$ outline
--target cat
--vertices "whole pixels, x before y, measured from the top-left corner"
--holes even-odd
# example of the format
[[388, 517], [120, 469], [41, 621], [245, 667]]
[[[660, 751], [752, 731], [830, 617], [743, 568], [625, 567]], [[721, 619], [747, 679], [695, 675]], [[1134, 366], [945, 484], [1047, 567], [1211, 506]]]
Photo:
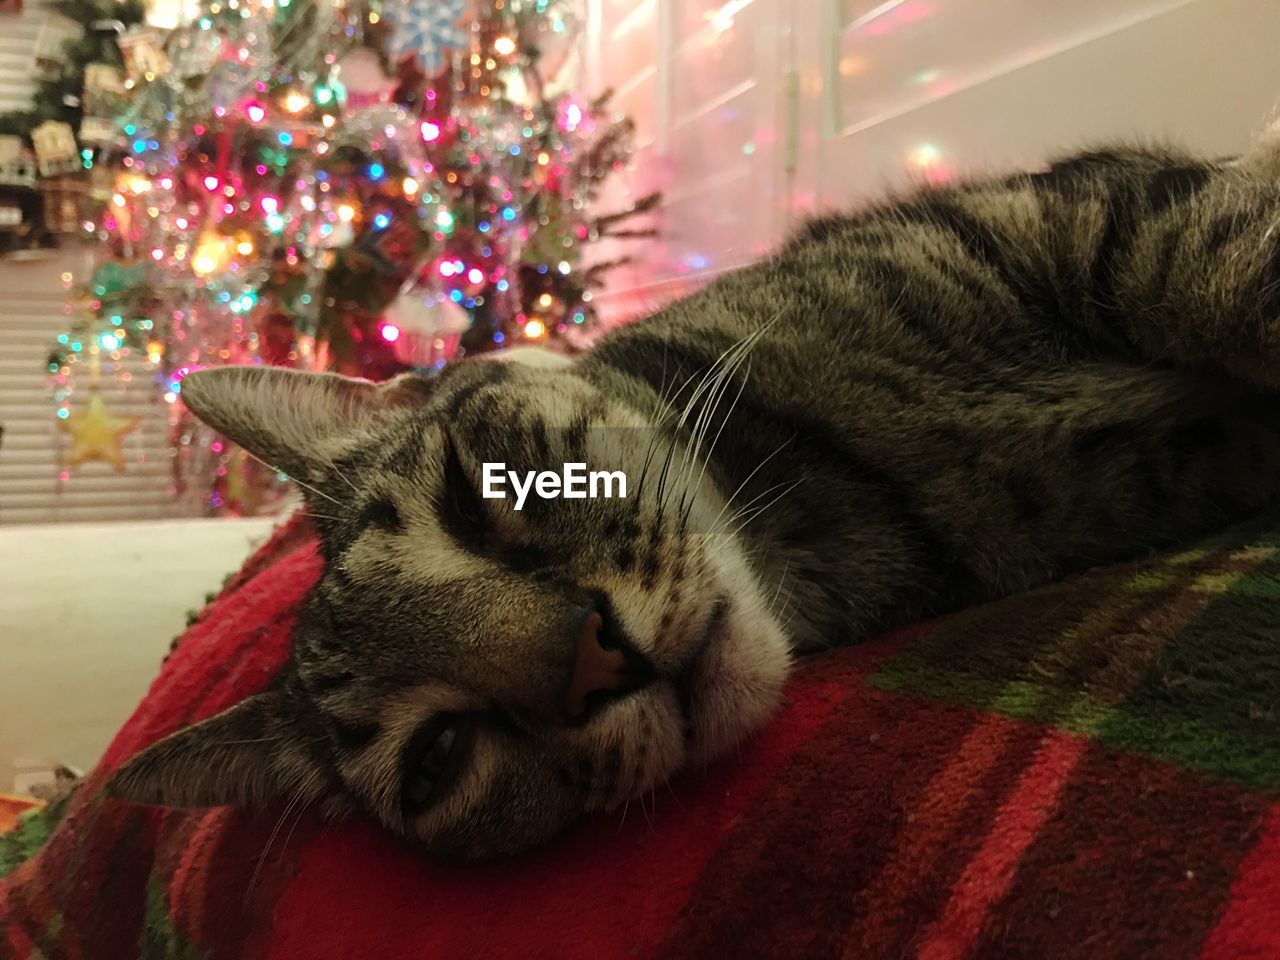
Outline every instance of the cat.
[[[770, 258], [726, 276], [572, 358], [545, 354], [461, 360], [430, 379], [407, 375], [385, 384], [259, 367], [213, 368], [188, 375], [181, 394], [195, 414], [301, 484], [321, 537], [325, 572], [299, 613], [290, 663], [269, 689], [143, 750], [110, 779], [110, 793], [135, 802], [180, 807], [306, 802], [331, 815], [362, 812], [438, 856], [477, 859], [542, 843], [587, 811], [620, 809], [687, 766], [725, 755], [770, 720], [793, 658], [1183, 541], [1262, 511], [1280, 490], [1280, 168], [1273, 147], [1231, 162], [1201, 160], [1175, 149], [1121, 146], [1068, 156], [1041, 170], [918, 189], [850, 214], [813, 220]], [[581, 462], [625, 471], [632, 487], [625, 498], [501, 500], [482, 495], [484, 463], [521, 471]]]

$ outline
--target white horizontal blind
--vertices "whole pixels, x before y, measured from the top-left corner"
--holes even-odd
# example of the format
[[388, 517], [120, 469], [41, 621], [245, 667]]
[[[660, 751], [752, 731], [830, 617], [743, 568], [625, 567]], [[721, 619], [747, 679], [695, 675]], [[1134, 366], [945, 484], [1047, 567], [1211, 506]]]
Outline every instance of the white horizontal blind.
[[[101, 396], [113, 416], [139, 418], [139, 426], [124, 437], [125, 470], [118, 472], [108, 463], [93, 461], [70, 468], [63, 462], [71, 438], [58, 429], [47, 378], [47, 357], [57, 335], [67, 327], [66, 297], [58, 274], [84, 262], [81, 254], [65, 253], [37, 263], [0, 262], [0, 425], [5, 429], [0, 445], [0, 524], [40, 522], [161, 518], [183, 513], [170, 491], [170, 461], [167, 437], [167, 408], [151, 384], [152, 370], [144, 357], [127, 360], [119, 368], [134, 378], [125, 385], [111, 371], [101, 377]], [[82, 409], [88, 399], [89, 363], [79, 363], [73, 409]]]
[[0, 14], [0, 113], [22, 110], [29, 106], [36, 87], [37, 77], [37, 53], [47, 56], [59, 54], [64, 41], [77, 34], [79, 28], [73, 23], [48, 11], [42, 0], [26, 0], [21, 12], [16, 14]]

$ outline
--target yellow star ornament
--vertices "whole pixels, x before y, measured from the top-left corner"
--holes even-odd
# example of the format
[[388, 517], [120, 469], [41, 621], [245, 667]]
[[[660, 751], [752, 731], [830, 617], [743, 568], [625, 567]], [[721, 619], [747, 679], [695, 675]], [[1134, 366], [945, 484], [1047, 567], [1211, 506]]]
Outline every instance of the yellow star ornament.
[[95, 392], [91, 396], [87, 410], [75, 411], [59, 423], [60, 428], [71, 435], [72, 439], [68, 460], [68, 466], [77, 466], [87, 461], [96, 459], [111, 463], [118, 472], [124, 469], [123, 437], [139, 425], [139, 418], [126, 418], [113, 416], [107, 409], [100, 396]]

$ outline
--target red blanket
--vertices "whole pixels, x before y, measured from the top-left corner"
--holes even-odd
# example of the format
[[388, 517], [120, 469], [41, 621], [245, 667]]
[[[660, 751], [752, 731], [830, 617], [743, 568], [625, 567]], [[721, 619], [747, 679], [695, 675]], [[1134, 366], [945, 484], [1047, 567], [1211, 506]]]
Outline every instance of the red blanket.
[[584, 822], [545, 848], [519, 858], [470, 867], [437, 867], [363, 820], [324, 824], [303, 810], [253, 817], [228, 809], [178, 814], [134, 807], [100, 794], [105, 775], [142, 746], [265, 685], [286, 656], [293, 613], [321, 567], [313, 542], [297, 522], [263, 551], [187, 633], [147, 696], [70, 804], [26, 821], [0, 857], [0, 956], [241, 958], [624, 957], [1133, 957], [1280, 958], [1280, 536], [1258, 525], [1184, 554], [1086, 575], [1068, 583], [807, 661], [796, 673], [783, 714], [739, 757], [685, 776], [628, 812]]

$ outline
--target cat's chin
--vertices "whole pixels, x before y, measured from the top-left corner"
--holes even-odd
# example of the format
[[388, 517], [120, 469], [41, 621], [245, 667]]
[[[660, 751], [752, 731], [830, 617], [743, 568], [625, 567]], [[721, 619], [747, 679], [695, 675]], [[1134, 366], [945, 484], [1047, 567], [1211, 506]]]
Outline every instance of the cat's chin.
[[686, 745], [686, 762], [706, 762], [729, 752], [768, 722], [778, 706], [791, 661], [788, 642], [776, 621], [766, 610], [756, 610], [747, 605], [733, 604], [726, 611], [720, 624], [688, 671], [684, 700], [689, 734]]

